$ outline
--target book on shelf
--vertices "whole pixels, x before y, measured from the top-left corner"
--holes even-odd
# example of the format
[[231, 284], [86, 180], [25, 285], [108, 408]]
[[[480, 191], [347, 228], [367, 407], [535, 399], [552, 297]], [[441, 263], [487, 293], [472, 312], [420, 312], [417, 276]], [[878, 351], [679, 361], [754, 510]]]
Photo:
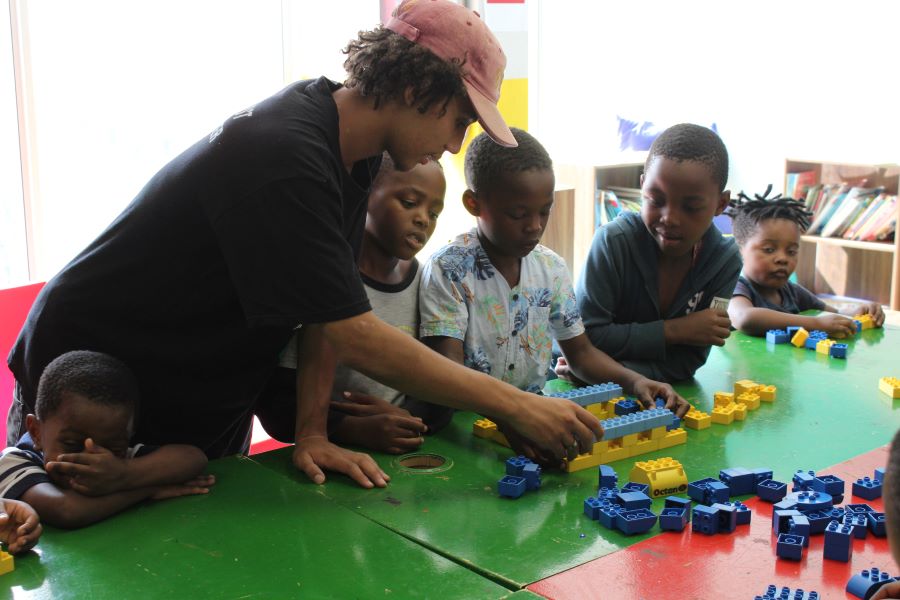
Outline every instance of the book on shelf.
[[599, 228], [615, 218], [623, 211], [639, 212], [641, 204], [639, 189], [610, 186], [610, 187], [598, 190], [595, 200], [595, 228]]
[[814, 171], [806, 171], [802, 172], [790, 173], [786, 174], [785, 196], [790, 198], [801, 199], [806, 197], [809, 189], [813, 186], [817, 184], [818, 174]]
[[852, 187], [836, 205], [834, 209], [822, 225], [820, 236], [825, 237], [841, 237], [846, 229], [850, 227], [876, 196], [884, 190], [877, 188], [872, 188]]

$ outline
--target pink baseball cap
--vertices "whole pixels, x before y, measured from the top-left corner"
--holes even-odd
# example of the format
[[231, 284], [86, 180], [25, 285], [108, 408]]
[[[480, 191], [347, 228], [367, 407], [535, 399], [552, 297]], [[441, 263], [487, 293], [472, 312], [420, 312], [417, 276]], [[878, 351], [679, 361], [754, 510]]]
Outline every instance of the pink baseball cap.
[[463, 63], [463, 82], [483, 128], [494, 141], [503, 146], [515, 148], [518, 144], [497, 108], [506, 62], [506, 57], [497, 39], [488, 28], [478, 13], [450, 0], [404, 0], [396, 9], [393, 16], [386, 24], [386, 28], [426, 48], [443, 60], [457, 59]]

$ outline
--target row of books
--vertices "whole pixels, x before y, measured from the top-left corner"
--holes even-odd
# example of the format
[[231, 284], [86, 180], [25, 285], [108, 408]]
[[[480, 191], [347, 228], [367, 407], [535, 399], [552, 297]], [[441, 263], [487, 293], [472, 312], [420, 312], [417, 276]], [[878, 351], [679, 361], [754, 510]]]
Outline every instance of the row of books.
[[[825, 237], [837, 237], [849, 240], [872, 241], [883, 241], [892, 239], [896, 231], [898, 210], [897, 205], [898, 200], [896, 195], [886, 193], [882, 188], [867, 188], [851, 186], [847, 184], [805, 184], [805, 206], [813, 213], [807, 234]], [[795, 188], [790, 196], [804, 198], [802, 190]]]
[[595, 199], [595, 229], [614, 219], [623, 211], [641, 212], [641, 191], [637, 189], [611, 186], [607, 188], [598, 190]]

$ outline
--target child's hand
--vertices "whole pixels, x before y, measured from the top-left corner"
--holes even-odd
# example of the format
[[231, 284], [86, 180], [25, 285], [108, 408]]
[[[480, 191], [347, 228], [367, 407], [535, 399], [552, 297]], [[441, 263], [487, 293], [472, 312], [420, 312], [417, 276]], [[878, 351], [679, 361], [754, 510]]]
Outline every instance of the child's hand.
[[854, 315], [865, 314], [871, 315], [873, 323], [876, 327], [880, 327], [883, 325], [885, 317], [881, 304], [877, 303], [866, 303], [858, 306]]
[[0, 499], [0, 540], [5, 542], [10, 553], [17, 554], [30, 550], [37, 542], [42, 532], [42, 527], [39, 521], [39, 517], [35, 510], [27, 503], [9, 499]]
[[150, 497], [154, 500], [161, 500], [190, 495], [200, 495], [207, 494], [211, 486], [215, 484], [215, 476], [210, 474], [204, 474], [196, 477], [188, 481], [181, 484], [171, 484], [158, 487], [157, 491]]
[[578, 378], [571, 369], [566, 360], [565, 357], [560, 356], [557, 361], [554, 371], [559, 378], [580, 386], [587, 385], [586, 383]]
[[395, 414], [400, 416], [411, 417], [411, 414], [406, 410], [398, 406], [392, 404], [378, 397], [356, 392], [344, 391], [343, 396], [346, 402], [331, 402], [331, 408], [339, 410], [348, 414], [361, 417], [382, 414]]
[[[517, 433], [515, 430], [501, 422], [497, 422], [498, 430], [504, 434], [512, 449], [517, 455], [522, 455], [545, 468], [565, 468], [565, 463], [551, 454], [544, 451], [535, 445], [531, 441]], [[572, 451], [570, 458], [577, 456], [577, 452]]]
[[666, 339], [668, 343], [701, 346], [723, 346], [730, 335], [731, 322], [726, 310], [708, 308], [703, 310], [694, 312], [686, 316], [665, 321], [666, 333]]
[[127, 487], [127, 461], [116, 456], [107, 449], [95, 444], [91, 438], [86, 438], [84, 452], [62, 454], [58, 456], [56, 461], [48, 462], [46, 466], [48, 472], [67, 483], [72, 490], [88, 496], [98, 496], [120, 491]]
[[420, 418], [393, 413], [383, 413], [364, 417], [357, 417], [349, 416], [341, 422], [335, 434], [335, 439], [342, 443], [350, 443], [362, 445], [367, 448], [393, 454], [400, 454], [414, 450], [424, 443], [423, 435], [428, 428]]
[[839, 339], [856, 334], [856, 327], [852, 320], [845, 316], [829, 312], [823, 312], [815, 317], [818, 327], [834, 338]]
[[302, 471], [316, 484], [325, 483], [325, 477], [323, 469], [342, 473], [348, 476], [363, 488], [385, 487], [390, 478], [369, 455], [348, 450], [331, 443], [325, 435], [311, 435], [300, 439], [295, 445], [292, 457], [293, 462], [296, 468]]
[[895, 598], [900, 598], [900, 581], [893, 581], [882, 586], [871, 598], [871, 600], [879, 600]]
[[655, 403], [655, 399], [659, 397], [665, 400], [665, 407], [675, 413], [679, 418], [684, 416], [690, 408], [690, 405], [679, 395], [674, 390], [671, 385], [646, 378], [641, 378], [634, 384], [633, 393], [645, 408], [652, 408]]

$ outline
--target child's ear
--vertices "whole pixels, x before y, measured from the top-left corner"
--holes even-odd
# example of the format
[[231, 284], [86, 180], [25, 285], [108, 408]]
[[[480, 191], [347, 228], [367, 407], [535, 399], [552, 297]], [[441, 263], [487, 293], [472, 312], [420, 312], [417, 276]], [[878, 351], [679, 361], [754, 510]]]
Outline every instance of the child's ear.
[[731, 198], [730, 194], [730, 190], [726, 190], [721, 193], [716, 210], [715, 215], [717, 216], [722, 214], [724, 210], [728, 207]]
[[408, 107], [412, 107], [414, 103], [415, 93], [413, 86], [407, 86], [404, 91], [403, 97], [405, 105]]
[[28, 414], [26, 417], [26, 428], [33, 441], [35, 449], [40, 450], [41, 428], [41, 421], [33, 414]]
[[472, 216], [479, 217], [481, 212], [480, 201], [472, 190], [468, 189], [463, 193], [462, 200], [465, 208]]
[[644, 173], [643, 172], [640, 176], [639, 185], [640, 188], [643, 188], [645, 177]]

